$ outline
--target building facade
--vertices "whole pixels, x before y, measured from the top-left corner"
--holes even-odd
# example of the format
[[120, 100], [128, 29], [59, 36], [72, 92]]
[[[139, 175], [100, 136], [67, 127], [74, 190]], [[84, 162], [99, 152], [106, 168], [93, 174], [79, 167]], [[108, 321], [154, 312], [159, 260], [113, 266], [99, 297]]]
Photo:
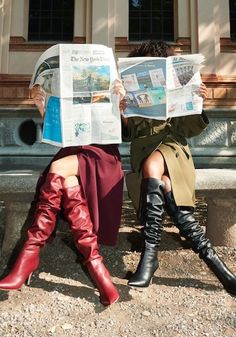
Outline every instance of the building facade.
[[[162, 0], [158, 1], [144, 0], [140, 1], [116, 0], [87, 0], [61, 1], [0, 0], [0, 155], [1, 159], [0, 163], [4, 163], [4, 157], [11, 155], [17, 166], [21, 162], [23, 157], [31, 157], [33, 162], [40, 155], [46, 158], [55, 153], [56, 149], [45, 144], [40, 144], [41, 124], [40, 118], [30, 99], [28, 86], [36, 62], [41, 53], [54, 44], [64, 41], [71, 43], [94, 43], [103, 44], [113, 48], [116, 58], [126, 56], [131, 49], [147, 37], [178, 41], [177, 53], [202, 53], [206, 60], [201, 70], [202, 78], [208, 88], [209, 96], [205, 103], [205, 109], [211, 121], [210, 127], [201, 135], [190, 141], [195, 162], [197, 166], [210, 166], [231, 167], [236, 164], [236, 44], [233, 39], [236, 31], [234, 17], [236, 11], [234, 1], [228, 0]], [[67, 3], [67, 7], [59, 8], [62, 3]], [[49, 31], [53, 33], [62, 35], [48, 35]], [[50, 2], [51, 8], [46, 8]]]

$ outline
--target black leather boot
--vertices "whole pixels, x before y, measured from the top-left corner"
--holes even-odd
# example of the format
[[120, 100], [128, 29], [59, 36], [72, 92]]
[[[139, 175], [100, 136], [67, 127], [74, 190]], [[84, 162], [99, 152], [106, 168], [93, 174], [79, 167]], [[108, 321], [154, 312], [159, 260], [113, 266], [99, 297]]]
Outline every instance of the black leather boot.
[[161, 180], [153, 178], [143, 178], [141, 186], [141, 217], [143, 241], [143, 247], [139, 263], [136, 271], [129, 280], [128, 283], [129, 286], [140, 287], [148, 287], [151, 281], [154, 274], [158, 267], [158, 257], [157, 259], [158, 248], [160, 244], [161, 236], [162, 228], [163, 230], [162, 218], [164, 211], [164, 197], [163, 190], [164, 184]]
[[166, 202], [166, 209], [168, 213], [173, 219], [180, 232], [180, 235], [188, 240], [191, 244], [194, 251], [199, 254], [199, 257], [206, 263], [209, 268], [216, 276], [222, 284], [227, 292], [233, 295], [236, 295], [236, 277], [227, 267], [217, 254], [213, 248], [210, 242], [206, 237], [204, 231], [199, 224], [193, 216], [194, 208], [192, 207], [178, 207], [175, 202], [172, 192], [168, 192], [165, 196]]

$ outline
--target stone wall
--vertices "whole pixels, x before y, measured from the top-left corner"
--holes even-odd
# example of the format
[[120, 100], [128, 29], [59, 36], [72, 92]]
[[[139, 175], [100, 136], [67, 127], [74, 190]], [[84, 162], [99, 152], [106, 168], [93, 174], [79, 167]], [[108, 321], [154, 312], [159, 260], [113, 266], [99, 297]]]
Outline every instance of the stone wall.
[[216, 167], [223, 168], [232, 168], [236, 166], [236, 114], [235, 110], [222, 110], [213, 109], [209, 110], [206, 110], [206, 112], [210, 121], [209, 125], [204, 132], [202, 132], [199, 136], [192, 138], [189, 142], [191, 146], [193, 156], [196, 167], [203, 167], [212, 168]]
[[35, 109], [9, 109], [0, 108], [0, 164], [1, 170], [24, 169], [36, 169], [38, 170], [43, 169], [53, 155], [58, 151], [57, 147], [41, 143], [42, 126], [42, 122], [41, 118]]
[[[41, 143], [42, 121], [39, 115], [35, 109], [26, 108], [16, 109], [9, 109], [0, 108], [0, 161], [1, 169], [8, 169], [20, 168], [25, 169], [30, 168], [43, 169], [53, 155], [58, 151], [57, 147]], [[220, 167], [224, 168], [235, 167], [236, 163], [236, 112], [233, 110], [224, 111], [217, 109], [207, 109], [207, 114], [210, 120], [209, 126], [200, 136], [190, 139], [189, 143], [191, 147], [194, 160], [197, 167]], [[122, 143], [120, 147], [123, 163], [125, 169], [129, 169], [129, 144]]]

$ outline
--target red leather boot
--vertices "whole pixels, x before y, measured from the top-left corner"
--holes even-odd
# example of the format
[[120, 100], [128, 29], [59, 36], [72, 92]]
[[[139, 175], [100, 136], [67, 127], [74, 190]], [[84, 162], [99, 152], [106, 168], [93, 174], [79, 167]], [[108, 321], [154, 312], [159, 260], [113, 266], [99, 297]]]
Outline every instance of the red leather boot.
[[63, 204], [65, 217], [72, 231], [74, 241], [78, 249], [85, 259], [85, 264], [92, 279], [98, 288], [100, 295], [100, 301], [105, 307], [115, 302], [119, 299], [119, 293], [112, 282], [110, 274], [102, 262], [102, 258], [99, 254], [99, 249], [97, 241], [97, 237], [93, 232], [93, 226], [88, 209], [86, 201], [82, 195], [80, 185], [63, 189]]
[[20, 288], [28, 278], [29, 282], [32, 274], [38, 267], [39, 263], [39, 259], [40, 247], [44, 246], [46, 241], [53, 231], [55, 226], [57, 213], [60, 207], [64, 178], [63, 177], [53, 173], [48, 173], [46, 180], [41, 188], [33, 222], [27, 233], [28, 237], [9, 275], [0, 281], [0, 290], [15, 290]]

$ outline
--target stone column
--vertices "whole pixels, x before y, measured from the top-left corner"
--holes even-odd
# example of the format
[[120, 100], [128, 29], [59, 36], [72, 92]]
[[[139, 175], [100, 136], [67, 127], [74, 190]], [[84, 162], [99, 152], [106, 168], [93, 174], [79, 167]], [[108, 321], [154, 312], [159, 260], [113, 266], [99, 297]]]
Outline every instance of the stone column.
[[14, 37], [20, 37], [24, 39], [22, 40], [27, 40], [28, 38], [28, 28], [29, 8], [29, 1], [23, 0], [12, 0], [11, 19], [11, 30], [10, 35]]
[[190, 36], [190, 1], [192, 0], [178, 0], [178, 2], [175, 2], [175, 6], [177, 11], [177, 13], [175, 13], [175, 31], [176, 37], [185, 38], [191, 37]]
[[87, 0], [86, 3], [86, 43], [92, 43], [92, 0]]
[[114, 42], [115, 22], [116, 18], [115, 11], [115, 0], [93, 0], [92, 9], [92, 43], [103, 44], [110, 47], [114, 50]]
[[[89, 2], [92, 0], [75, 0], [74, 17], [74, 37], [84, 37], [86, 34], [86, 27], [85, 29], [86, 20], [87, 2]], [[87, 44], [88, 43], [90, 42], [86, 40]]]
[[190, 22], [190, 27], [191, 45], [191, 52], [194, 53], [198, 53], [198, 23], [197, 19], [198, 15], [197, 10], [197, 4], [195, 0], [190, 0], [190, 16], [189, 14]]
[[11, 22], [11, 11], [12, 1], [10, 0], [0, 0], [0, 73], [8, 73], [9, 47], [10, 34]]
[[227, 198], [207, 198], [206, 202], [208, 206], [208, 216], [206, 230], [206, 235], [214, 246], [236, 247], [236, 199], [231, 199]]
[[202, 53], [206, 58], [204, 69], [204, 73], [213, 74], [217, 73], [218, 66], [220, 59], [220, 8], [218, 0], [198, 0], [197, 7], [198, 31], [199, 53]]

